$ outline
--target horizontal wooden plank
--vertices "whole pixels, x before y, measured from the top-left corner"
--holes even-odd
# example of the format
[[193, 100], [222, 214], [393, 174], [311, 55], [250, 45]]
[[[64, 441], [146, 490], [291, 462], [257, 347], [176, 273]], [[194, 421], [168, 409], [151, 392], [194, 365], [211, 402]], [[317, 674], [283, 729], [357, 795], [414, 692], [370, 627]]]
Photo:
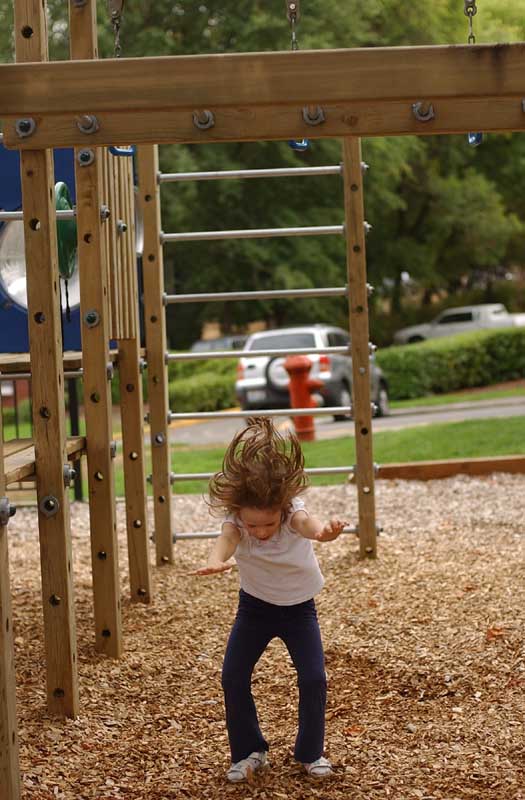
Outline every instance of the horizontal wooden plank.
[[99, 114], [105, 111], [151, 111], [161, 109], [168, 111], [283, 105], [299, 108], [309, 104], [333, 104], [368, 101], [407, 101], [444, 98], [518, 97], [524, 93], [525, 44], [409, 47], [224, 54], [10, 64], [0, 64], [0, 117], [53, 114]]
[[409, 463], [395, 463], [380, 465], [376, 474], [376, 479], [428, 480], [445, 478], [460, 474], [473, 475], [486, 475], [494, 472], [525, 473], [525, 455], [512, 455], [487, 458], [457, 459], [415, 462]]
[[[7, 485], [23, 480], [32, 479], [35, 477], [35, 453], [33, 441], [26, 439], [24, 440], [15, 440], [5, 443], [6, 451], [6, 457], [4, 460], [5, 480]], [[85, 452], [86, 448], [86, 442], [85, 437], [69, 437], [66, 444], [67, 456], [69, 460], [74, 460]]]
[[[443, 99], [432, 103], [436, 118], [428, 122], [420, 122], [414, 116], [411, 102], [367, 102], [322, 106], [326, 121], [322, 125], [310, 126], [304, 121], [300, 109], [277, 105], [271, 108], [251, 107], [222, 108], [215, 111], [215, 127], [202, 131], [194, 126], [191, 111], [156, 111], [152, 125], [150, 112], [104, 112], [97, 116], [100, 130], [89, 138], [92, 145], [109, 145], [128, 140], [137, 144], [209, 142], [279, 140], [294, 138], [342, 138], [349, 135], [363, 137], [391, 135], [427, 135], [463, 133], [469, 131], [521, 131], [525, 126], [525, 117], [520, 98], [473, 99]], [[4, 119], [5, 144], [12, 147], [37, 148], [56, 146], [67, 147], [86, 143], [75, 125], [72, 114], [40, 117], [36, 132], [29, 139], [19, 140], [15, 132], [15, 118]]]
[[[5, 375], [23, 373], [29, 373], [31, 369], [30, 353], [2, 353], [0, 356], [0, 374]], [[64, 371], [74, 371], [82, 368], [82, 353], [75, 351], [65, 351], [63, 354], [63, 363]], [[110, 350], [110, 359], [115, 365], [118, 361], [118, 350]], [[145, 349], [141, 349], [141, 357], [145, 356]]]

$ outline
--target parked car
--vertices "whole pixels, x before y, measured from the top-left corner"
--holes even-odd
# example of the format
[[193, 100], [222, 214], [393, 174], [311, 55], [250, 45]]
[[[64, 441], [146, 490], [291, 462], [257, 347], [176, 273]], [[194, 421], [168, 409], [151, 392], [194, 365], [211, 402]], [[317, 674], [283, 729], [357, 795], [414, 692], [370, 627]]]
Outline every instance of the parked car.
[[[341, 328], [320, 324], [263, 331], [252, 334], [246, 341], [238, 366], [236, 392], [239, 403], [244, 410], [291, 407], [288, 388], [289, 376], [283, 365], [286, 357], [257, 356], [257, 351], [283, 349], [312, 348], [308, 355], [312, 362], [310, 376], [322, 380], [323, 386], [319, 391], [321, 404], [327, 406], [351, 406], [352, 367], [350, 355], [341, 354], [326, 354], [315, 352], [319, 349], [335, 346], [348, 346], [350, 341], [348, 333]], [[371, 397], [377, 408], [377, 415], [382, 416], [389, 414], [388, 383], [382, 371], [371, 356]], [[344, 414], [335, 418], [344, 418]]]
[[207, 339], [199, 340], [193, 343], [190, 348], [192, 352], [222, 351], [231, 350], [241, 350], [246, 342], [247, 336], [239, 335], [220, 337], [213, 339]]
[[525, 314], [510, 314], [503, 304], [480, 304], [447, 309], [439, 314], [435, 319], [428, 323], [408, 327], [398, 330], [394, 335], [394, 343], [399, 344], [416, 343], [432, 338], [448, 336], [477, 330], [525, 325]]

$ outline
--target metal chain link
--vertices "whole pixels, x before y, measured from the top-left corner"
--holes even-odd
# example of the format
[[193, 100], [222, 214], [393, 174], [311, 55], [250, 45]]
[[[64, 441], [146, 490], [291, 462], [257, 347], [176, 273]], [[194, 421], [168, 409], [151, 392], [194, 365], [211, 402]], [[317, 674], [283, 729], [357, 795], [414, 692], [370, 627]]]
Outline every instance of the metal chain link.
[[468, 17], [469, 25], [468, 44], [473, 44], [477, 41], [473, 31], [473, 18], [477, 13], [476, 0], [464, 0], [464, 14]]
[[124, 6], [124, 0], [108, 0], [111, 22], [114, 38], [114, 58], [120, 58], [121, 54], [120, 32], [123, 6]]
[[299, 5], [299, 0], [286, 0], [286, 8], [287, 18], [290, 23], [291, 31], [291, 47], [292, 51], [297, 51], [299, 48], [296, 29], [300, 14]]

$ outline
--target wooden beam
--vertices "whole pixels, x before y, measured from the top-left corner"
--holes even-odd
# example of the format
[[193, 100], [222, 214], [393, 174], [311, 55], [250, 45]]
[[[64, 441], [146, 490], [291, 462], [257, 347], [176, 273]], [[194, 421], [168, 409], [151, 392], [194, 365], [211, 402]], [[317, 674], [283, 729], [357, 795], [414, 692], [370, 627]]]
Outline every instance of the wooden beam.
[[352, 138], [343, 139], [343, 165], [348, 291], [352, 363], [352, 400], [356, 447], [356, 480], [358, 493], [360, 557], [376, 557], [377, 553], [372, 435], [369, 332], [364, 217], [364, 206], [361, 149], [360, 139]]
[[[5, 455], [4, 464], [6, 485], [11, 485], [20, 481], [26, 480], [31, 481], [35, 479], [36, 473], [35, 449], [32, 440], [27, 439], [23, 440], [13, 440], [5, 444]], [[84, 437], [72, 437], [67, 440], [66, 447], [66, 452], [68, 461], [76, 461], [79, 457], [85, 453], [86, 442]]]
[[512, 455], [498, 457], [465, 459], [465, 458], [436, 461], [429, 461], [406, 463], [395, 463], [380, 465], [377, 472], [376, 479], [382, 479], [419, 480], [423, 481], [447, 478], [458, 474], [477, 475], [484, 475], [499, 472], [516, 473], [521, 474], [525, 473], [525, 455]]
[[[67, 463], [66, 450], [65, 409], [56, 224], [52, 151], [27, 151], [21, 154], [21, 178], [28, 302], [29, 341], [32, 370], [32, 404], [36, 467], [45, 644], [48, 710], [54, 714], [74, 717], [78, 712], [78, 688], [75, 620], [74, 616], [69, 494], [64, 479], [64, 467]], [[15, 47], [17, 60], [34, 62], [47, 57], [47, 32], [44, 3], [28, 0], [15, 0]], [[23, 32], [29, 28], [33, 34], [26, 38]]]
[[[112, 448], [112, 408], [110, 382], [112, 370], [108, 370], [110, 330], [108, 316], [108, 267], [106, 257], [106, 240], [103, 227], [108, 222], [101, 219], [103, 179], [102, 167], [103, 153], [101, 149], [89, 146], [75, 152], [75, 173], [77, 216], [77, 234], [80, 284], [80, 305], [83, 361], [91, 542], [96, 650], [116, 658], [120, 656], [122, 647], [120, 592], [115, 500], [114, 467]], [[88, 0], [83, 5], [70, 2], [71, 33], [70, 45], [72, 58], [96, 57], [96, 0]], [[85, 162], [82, 158], [82, 154], [89, 154]]]
[[[488, 132], [521, 131], [525, 128], [525, 117], [519, 98], [447, 99], [433, 102], [436, 117], [427, 123], [419, 122], [414, 116], [411, 102], [361, 102], [322, 106], [326, 120], [321, 126], [313, 127], [305, 124], [300, 107], [256, 107], [250, 106], [220, 109], [215, 114], [215, 127], [201, 131], [194, 127], [191, 111], [167, 111], [162, 109], [151, 112], [104, 112], [97, 116], [101, 129], [89, 140], [98, 145], [110, 145], [126, 139], [138, 144], [159, 143], [194, 143], [240, 141], [285, 140], [304, 137], [309, 139], [342, 138], [351, 135], [363, 138], [377, 136], [458, 134], [473, 130]], [[19, 140], [14, 131], [14, 120], [5, 119], [5, 145], [12, 148], [47, 147], [53, 146], [72, 147], [86, 142], [68, 115], [41, 116], [36, 132], [30, 140]], [[150, 124], [154, 115], [154, 125]]]
[[154, 501], [156, 560], [158, 565], [173, 563], [172, 524], [172, 501], [170, 479], [170, 454], [168, 416], [169, 412], [168, 391], [168, 371], [165, 357], [167, 349], [166, 338], [166, 315], [163, 301], [164, 285], [163, 253], [160, 241], [160, 189], [158, 181], [158, 148], [149, 146], [138, 147], [138, 158], [139, 188], [143, 210], [144, 239], [143, 258], [144, 315], [147, 353], [149, 420], [151, 434], [152, 474]]
[[[4, 118], [5, 143], [10, 147], [31, 148], [58, 145], [106, 144], [124, 141], [145, 142], [189, 142], [287, 138], [307, 133], [309, 138], [365, 135], [450, 133], [468, 130], [522, 130], [525, 124], [521, 103], [524, 92], [525, 44], [448, 46], [384, 48], [168, 57], [90, 61], [0, 65], [0, 117]], [[417, 101], [433, 103], [437, 118], [430, 122], [418, 122], [413, 115], [412, 104]], [[202, 132], [193, 125], [192, 112], [209, 108], [215, 115], [215, 126]], [[97, 115], [100, 131], [86, 136], [79, 131], [76, 117], [87, 113]], [[322, 105], [327, 122], [313, 127], [302, 120], [303, 108]], [[31, 116], [36, 122], [34, 135], [22, 139], [14, 132], [15, 119]]]
[[[13, 626], [8, 550], [7, 524], [0, 518], [0, 785], [2, 789], [2, 796], [6, 800], [20, 800], [21, 794], [17, 721], [16, 716], [16, 693], [14, 659]], [[0, 498], [6, 503], [5, 493], [3, 437], [0, 429]], [[0, 396], [0, 422], [2, 418], [1, 400]]]

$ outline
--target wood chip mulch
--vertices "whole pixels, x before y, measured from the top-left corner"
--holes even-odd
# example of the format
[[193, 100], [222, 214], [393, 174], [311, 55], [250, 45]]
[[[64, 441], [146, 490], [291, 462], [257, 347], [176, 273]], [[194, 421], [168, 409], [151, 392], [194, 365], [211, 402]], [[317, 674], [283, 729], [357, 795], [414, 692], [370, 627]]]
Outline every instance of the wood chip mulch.
[[[379, 481], [376, 490], [378, 521], [383, 525], [377, 561], [358, 561], [356, 537], [343, 536], [333, 543], [316, 545], [327, 584], [317, 600], [325, 647], [329, 688], [326, 753], [335, 766], [335, 777], [324, 783], [309, 781], [292, 758], [297, 708], [295, 676], [282, 642], [273, 641], [256, 670], [254, 688], [261, 724], [271, 744], [271, 769], [244, 785], [228, 785], [223, 777], [229, 761], [220, 683], [222, 655], [236, 606], [238, 574], [201, 578], [184, 574], [204, 561], [210, 542], [185, 540], [176, 545], [176, 566], [154, 570], [155, 599], [150, 607], [129, 602], [123, 508], [118, 510], [123, 600], [124, 656], [117, 662], [94, 653], [88, 510], [84, 504], [72, 507], [81, 713], [77, 720], [56, 720], [46, 712], [37, 523], [35, 509], [20, 509], [8, 527], [14, 613], [20, 753], [24, 800], [172, 800], [229, 798], [355, 800], [390, 798], [429, 800], [523, 800], [525, 796], [525, 476], [496, 474], [483, 478], [458, 477], [429, 483]], [[357, 505], [353, 485], [311, 488], [307, 506], [319, 515], [342, 514], [354, 525]], [[176, 496], [175, 521], [180, 531], [216, 528], [200, 496]]]

